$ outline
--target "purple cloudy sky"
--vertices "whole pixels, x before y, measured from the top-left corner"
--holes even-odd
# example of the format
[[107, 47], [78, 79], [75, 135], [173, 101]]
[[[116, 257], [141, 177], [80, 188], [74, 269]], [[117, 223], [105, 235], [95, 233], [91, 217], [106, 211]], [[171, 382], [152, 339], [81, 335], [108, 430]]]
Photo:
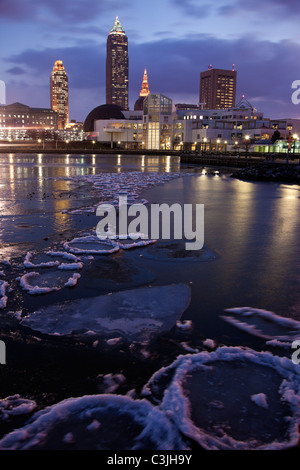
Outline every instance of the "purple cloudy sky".
[[292, 82], [300, 79], [300, 4], [299, 0], [175, 0], [71, 0], [0, 0], [0, 79], [5, 80], [7, 89], [7, 103], [18, 101], [31, 106], [50, 107], [49, 79], [55, 59], [62, 59], [69, 77], [70, 119], [84, 120], [91, 109], [105, 102], [105, 73], [106, 39], [117, 14], [129, 38], [130, 81], [129, 99], [131, 109], [139, 94], [144, 68], [147, 68], [151, 92], [162, 93], [173, 99], [175, 103], [182, 102], [198, 103], [199, 97], [199, 74], [211, 64], [216, 68], [231, 69], [233, 62], [238, 73], [237, 98], [243, 94], [259, 110], [269, 117], [300, 117], [300, 106], [291, 103]]

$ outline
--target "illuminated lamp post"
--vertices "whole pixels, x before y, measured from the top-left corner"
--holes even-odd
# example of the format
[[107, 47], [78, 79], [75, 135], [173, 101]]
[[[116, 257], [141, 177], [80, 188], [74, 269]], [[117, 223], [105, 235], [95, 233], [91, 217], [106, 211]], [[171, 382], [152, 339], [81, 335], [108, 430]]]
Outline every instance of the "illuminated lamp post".
[[298, 136], [299, 135], [295, 134], [293, 136], [293, 156], [295, 153], [296, 141], [298, 140]]
[[248, 156], [248, 148], [250, 137], [251, 136], [247, 135], [245, 136], [246, 146], [246, 159]]

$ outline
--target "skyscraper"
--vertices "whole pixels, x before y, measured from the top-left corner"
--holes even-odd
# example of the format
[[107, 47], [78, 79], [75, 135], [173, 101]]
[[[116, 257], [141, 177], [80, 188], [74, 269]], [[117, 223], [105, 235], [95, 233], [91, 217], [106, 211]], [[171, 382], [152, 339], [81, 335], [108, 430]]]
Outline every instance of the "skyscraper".
[[57, 60], [54, 65], [50, 80], [51, 108], [58, 113], [58, 129], [64, 129], [69, 121], [69, 110], [68, 87], [68, 77], [64, 68], [63, 61]]
[[129, 70], [128, 66], [129, 62], [128, 55], [128, 39], [117, 16], [115, 22], [108, 36], [107, 41], [106, 75], [106, 104], [115, 104], [121, 106], [124, 110], [128, 110], [128, 80]]
[[199, 102], [204, 105], [204, 109], [227, 109], [235, 106], [237, 73], [234, 69], [230, 70], [214, 69], [210, 65], [208, 70], [200, 74], [200, 91]]
[[147, 97], [150, 93], [149, 85], [148, 82], [147, 71], [145, 68], [144, 72], [142, 84], [142, 86], [139, 97], [135, 103], [134, 108], [135, 111], [143, 110], [143, 104], [145, 97]]

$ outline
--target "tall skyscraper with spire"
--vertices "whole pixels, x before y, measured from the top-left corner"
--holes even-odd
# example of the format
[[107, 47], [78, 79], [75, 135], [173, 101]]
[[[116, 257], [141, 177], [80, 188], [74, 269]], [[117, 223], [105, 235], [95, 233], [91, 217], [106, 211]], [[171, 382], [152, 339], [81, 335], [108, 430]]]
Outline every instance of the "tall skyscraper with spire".
[[147, 71], [145, 68], [144, 72], [142, 84], [142, 86], [139, 97], [135, 103], [134, 108], [135, 111], [143, 110], [143, 104], [145, 97], [149, 95], [150, 93], [150, 91], [148, 81]]
[[128, 101], [129, 69], [128, 46], [128, 39], [124, 30], [117, 16], [116, 19], [107, 39], [106, 75], [106, 104], [115, 104], [121, 106], [124, 110], [128, 110]]
[[64, 129], [69, 121], [69, 110], [68, 87], [68, 77], [64, 68], [63, 61], [57, 60], [54, 65], [50, 80], [51, 108], [58, 113], [58, 129]]

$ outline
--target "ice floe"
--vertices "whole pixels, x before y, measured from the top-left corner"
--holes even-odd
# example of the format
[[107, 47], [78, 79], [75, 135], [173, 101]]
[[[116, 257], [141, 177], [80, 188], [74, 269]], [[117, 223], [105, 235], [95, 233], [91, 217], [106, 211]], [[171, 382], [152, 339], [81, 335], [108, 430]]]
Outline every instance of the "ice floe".
[[16, 279], [20, 281], [20, 285], [28, 294], [32, 295], [36, 295], [45, 294], [62, 289], [64, 287], [72, 287], [76, 285], [80, 277], [81, 277], [79, 273], [73, 273], [72, 277], [67, 270], [61, 269], [45, 273], [41, 273], [33, 271], [27, 273]]
[[34, 411], [37, 406], [36, 401], [23, 398], [18, 394], [11, 396], [4, 399], [0, 399], [0, 420], [7, 420], [9, 417], [14, 416], [26, 415]]
[[8, 284], [6, 281], [0, 280], [0, 309], [4, 309], [6, 307], [8, 298], [6, 295], [6, 291], [8, 288]]
[[105, 394], [101, 395], [85, 396], [78, 398], [70, 398], [36, 413], [25, 426], [6, 435], [0, 442], [1, 450], [83, 450], [165, 450], [186, 449], [177, 430], [162, 411], [152, 405], [146, 400], [135, 400], [127, 396]]
[[221, 347], [213, 352], [202, 352], [198, 354], [179, 356], [173, 364], [156, 372], [143, 389], [143, 394], [159, 405], [184, 435], [195, 441], [205, 449], [250, 450], [268, 450], [285, 449], [297, 445], [299, 440], [300, 408], [300, 369], [290, 359], [275, 356], [268, 352], [259, 352], [239, 347]]
[[170, 330], [188, 306], [190, 302], [190, 287], [185, 284], [172, 284], [174, 285], [133, 289], [95, 297], [65, 302], [48, 306], [27, 315], [21, 322], [25, 326], [50, 335], [56, 334], [65, 335], [74, 333], [91, 331], [98, 334], [111, 337], [115, 334], [120, 335], [128, 340], [143, 341], [153, 334], [159, 334]]
[[99, 204], [105, 202], [118, 207], [118, 202], [117, 198], [120, 196], [127, 196], [128, 204], [132, 204], [138, 202], [146, 205], [148, 201], [144, 199], [139, 199], [143, 191], [149, 188], [166, 183], [180, 177], [186, 175], [182, 173], [164, 173], [152, 172], [147, 173], [134, 171], [133, 172], [115, 173], [100, 173], [95, 175], [75, 176], [71, 179], [76, 183], [86, 182], [92, 184], [92, 190], [99, 202], [93, 206], [73, 209], [62, 211], [74, 214], [95, 213]]
[[24, 266], [27, 268], [49, 268], [56, 267], [60, 264], [59, 261], [42, 261], [37, 263], [33, 263], [32, 260], [32, 259], [35, 254], [31, 252], [27, 252], [27, 253], [24, 260]]
[[266, 340], [268, 344], [280, 347], [284, 347], [289, 343], [300, 338], [300, 322], [293, 319], [280, 316], [272, 312], [261, 309], [249, 307], [240, 307], [236, 308], [225, 309], [226, 315], [220, 316], [223, 320], [239, 329], [248, 333]]
[[148, 237], [143, 234], [137, 233], [131, 233], [125, 236], [120, 235], [117, 239], [120, 248], [124, 249], [123, 250], [135, 248], [147, 246], [156, 243], [156, 240], [152, 239], [148, 239]]
[[68, 252], [54, 251], [49, 251], [45, 253], [49, 256], [56, 257], [61, 257], [67, 260], [72, 261], [75, 263], [78, 262], [78, 257], [73, 254]]
[[90, 235], [88, 236], [78, 237], [68, 242], [64, 242], [64, 248], [68, 251], [75, 254], [91, 254], [98, 255], [115, 253], [120, 250], [119, 244], [111, 240], [101, 240], [96, 236]]

